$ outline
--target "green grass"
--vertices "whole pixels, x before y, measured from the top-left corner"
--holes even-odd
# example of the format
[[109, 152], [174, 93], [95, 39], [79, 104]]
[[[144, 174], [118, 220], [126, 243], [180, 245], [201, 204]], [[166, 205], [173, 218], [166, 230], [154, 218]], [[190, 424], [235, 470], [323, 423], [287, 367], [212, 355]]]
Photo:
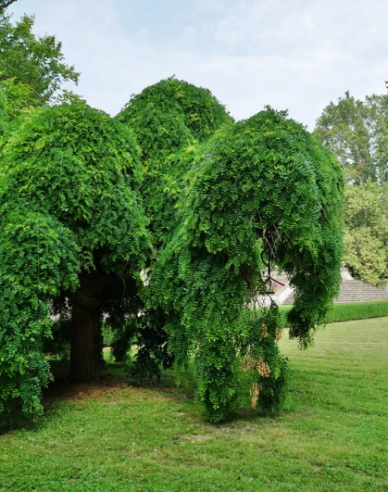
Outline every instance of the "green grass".
[[289, 356], [292, 369], [291, 391], [288, 409], [275, 418], [257, 416], [248, 411], [239, 415], [231, 423], [215, 426], [206, 423], [200, 407], [180, 389], [167, 380], [162, 387], [137, 388], [127, 387], [116, 376], [98, 386], [88, 387], [83, 385], [56, 390], [48, 399], [51, 409], [35, 428], [13, 431], [0, 437], [0, 491], [121, 491], [164, 492], [185, 491], [237, 491], [357, 492], [388, 491], [388, 318], [375, 319], [332, 324], [317, 333], [315, 347], [301, 352], [293, 341], [281, 340], [281, 350]]

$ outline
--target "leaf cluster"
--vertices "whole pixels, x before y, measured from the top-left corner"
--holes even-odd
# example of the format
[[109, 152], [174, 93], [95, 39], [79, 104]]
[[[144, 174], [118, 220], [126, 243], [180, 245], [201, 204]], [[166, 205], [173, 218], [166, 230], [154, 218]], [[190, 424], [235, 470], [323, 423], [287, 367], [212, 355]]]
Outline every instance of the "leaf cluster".
[[[207, 139], [227, 120], [231, 120], [224, 107], [211, 93], [208, 89], [200, 88], [186, 82], [171, 77], [151, 86], [147, 87], [141, 94], [133, 96], [118, 116], [119, 121], [143, 128], [142, 124], [138, 125], [137, 122], [145, 117], [145, 113], [151, 114], [155, 111], [158, 119], [161, 113], [181, 117], [183, 123], [187, 128], [195, 139], [201, 142]], [[157, 137], [158, 145], [160, 143]]]
[[[134, 95], [117, 116], [117, 120], [129, 127], [133, 130], [141, 149], [141, 160], [143, 165], [144, 181], [142, 185], [142, 193], [147, 214], [150, 219], [156, 245], [160, 244], [177, 223], [174, 219], [176, 201], [182, 189], [181, 178], [191, 168], [193, 153], [197, 144], [206, 140], [222, 125], [233, 121], [224, 108], [210, 91], [176, 79], [173, 77], [148, 87], [138, 95]], [[187, 153], [181, 150], [190, 149]]]

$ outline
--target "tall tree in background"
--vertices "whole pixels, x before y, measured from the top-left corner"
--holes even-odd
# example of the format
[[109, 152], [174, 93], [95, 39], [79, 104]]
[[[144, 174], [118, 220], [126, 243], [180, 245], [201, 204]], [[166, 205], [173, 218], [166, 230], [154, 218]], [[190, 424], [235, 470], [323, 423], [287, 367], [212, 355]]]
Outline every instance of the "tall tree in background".
[[347, 92], [344, 98], [340, 98], [336, 104], [330, 103], [324, 110], [318, 121], [314, 134], [337, 155], [343, 169], [347, 183], [345, 195], [344, 216], [344, 238], [345, 244], [344, 261], [355, 277], [374, 285], [384, 284], [388, 276], [387, 235], [387, 204], [388, 197], [386, 184], [388, 180], [388, 95], [377, 95], [367, 96], [364, 101], [357, 100]]
[[344, 261], [354, 276], [375, 286], [385, 284], [388, 276], [388, 196], [387, 183], [381, 184], [368, 180], [364, 187], [347, 185], [345, 191], [344, 218]]
[[25, 15], [13, 26], [11, 16], [0, 10], [0, 89], [6, 97], [5, 115], [7, 119], [13, 119], [23, 110], [30, 107], [36, 107], [58, 101], [72, 101], [80, 99], [75, 94], [60, 87], [66, 82], [78, 83], [79, 75], [72, 66], [68, 66], [64, 61], [61, 43], [56, 41], [55, 36], [46, 36], [40, 37], [33, 34], [34, 17]]
[[369, 179], [376, 182], [383, 182], [388, 180], [388, 95], [377, 95], [367, 96], [365, 101], [357, 100], [347, 92], [344, 98], [339, 99], [337, 104], [331, 103], [326, 107], [318, 120], [314, 132], [322, 141], [327, 146], [336, 154], [344, 170], [345, 176], [348, 183], [363, 186]]

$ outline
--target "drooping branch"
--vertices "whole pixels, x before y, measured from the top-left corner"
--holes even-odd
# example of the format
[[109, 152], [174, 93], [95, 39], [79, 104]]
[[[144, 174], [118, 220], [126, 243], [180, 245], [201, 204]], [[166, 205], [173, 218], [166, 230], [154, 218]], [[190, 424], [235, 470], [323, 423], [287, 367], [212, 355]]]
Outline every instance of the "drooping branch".
[[7, 1], [1, 2], [0, 5], [0, 10], [3, 10], [9, 6], [13, 3], [17, 1], [18, 0], [9, 0]]

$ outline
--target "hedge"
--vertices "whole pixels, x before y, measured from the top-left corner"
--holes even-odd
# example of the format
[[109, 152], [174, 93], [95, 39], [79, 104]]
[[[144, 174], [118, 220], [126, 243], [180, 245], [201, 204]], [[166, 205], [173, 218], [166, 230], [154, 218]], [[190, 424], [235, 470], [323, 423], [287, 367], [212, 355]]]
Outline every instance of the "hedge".
[[[373, 318], [388, 316], [388, 300], [381, 301], [363, 302], [356, 303], [334, 304], [330, 309], [325, 319], [326, 324], [327, 323]], [[287, 321], [286, 316], [292, 306], [280, 306], [279, 308], [281, 316], [280, 321], [280, 327], [282, 328], [287, 326]]]

